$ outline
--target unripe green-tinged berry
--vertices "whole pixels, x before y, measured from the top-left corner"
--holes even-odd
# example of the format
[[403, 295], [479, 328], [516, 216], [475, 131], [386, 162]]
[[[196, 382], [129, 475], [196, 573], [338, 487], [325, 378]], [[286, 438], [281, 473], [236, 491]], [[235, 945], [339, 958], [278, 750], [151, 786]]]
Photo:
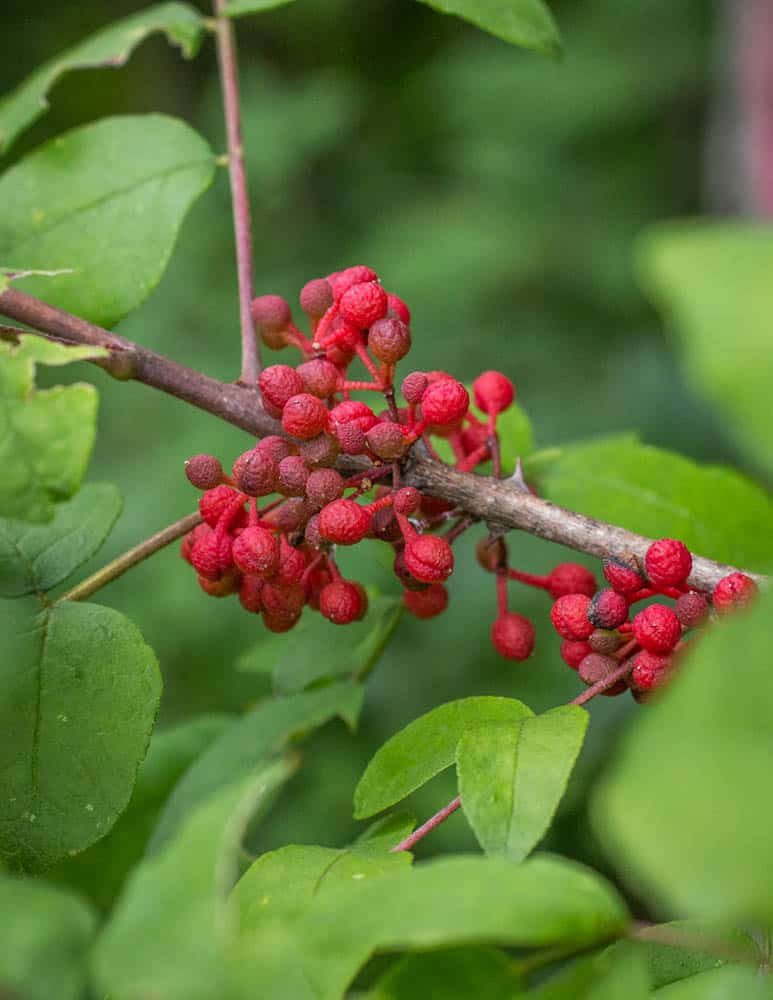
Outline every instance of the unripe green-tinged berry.
[[406, 303], [398, 296], [389, 292], [387, 296], [388, 310], [391, 312], [406, 325], [410, 325], [411, 315], [410, 310]]
[[734, 572], [721, 579], [715, 587], [712, 597], [714, 607], [718, 613], [723, 615], [747, 605], [757, 597], [758, 589], [756, 583], [744, 573]]
[[624, 643], [623, 637], [616, 631], [597, 628], [593, 632], [588, 641], [591, 651], [605, 655], [610, 655], [618, 650]]
[[408, 326], [399, 319], [383, 318], [378, 320], [370, 326], [368, 336], [368, 348], [377, 359], [386, 364], [395, 364], [407, 354], [411, 346], [411, 335]]
[[304, 441], [317, 437], [325, 430], [328, 420], [328, 411], [323, 402], [319, 398], [308, 393], [299, 393], [289, 398], [285, 404], [282, 413], [282, 425], [285, 432], [294, 437]]
[[590, 637], [594, 630], [594, 626], [588, 619], [587, 613], [590, 605], [590, 598], [584, 594], [574, 593], [572, 594], [564, 595], [556, 600], [551, 610], [551, 620], [558, 634], [563, 638], [578, 641], [587, 641]]
[[308, 500], [313, 508], [320, 510], [328, 504], [342, 496], [344, 489], [344, 479], [335, 469], [326, 468], [312, 471], [308, 476], [305, 493]]
[[675, 539], [660, 539], [649, 546], [645, 555], [645, 570], [649, 581], [655, 588], [668, 587], [679, 587], [683, 585], [692, 570], [692, 557], [687, 547], [681, 542]]
[[413, 487], [403, 487], [395, 492], [393, 498], [393, 510], [398, 514], [409, 516], [417, 511], [421, 503], [422, 497], [418, 490]]
[[488, 572], [495, 572], [499, 569], [507, 566], [508, 552], [506, 543], [503, 538], [497, 538], [483, 537], [476, 545], [476, 557], [480, 566]]
[[365, 436], [368, 447], [379, 458], [388, 461], [400, 458], [405, 451], [406, 446], [402, 431], [399, 425], [392, 422], [385, 421], [377, 424], [368, 431]]
[[320, 319], [334, 302], [333, 290], [329, 281], [323, 278], [310, 280], [301, 290], [299, 300], [303, 312], [312, 319]]
[[[586, 685], [590, 686], [609, 677], [620, 665], [615, 658], [595, 653], [590, 653], [579, 663], [578, 672], [580, 677]], [[602, 692], [605, 696], [613, 696], [623, 693], [627, 687], [626, 682], [622, 680], [617, 682]]]
[[279, 333], [285, 330], [292, 321], [291, 308], [285, 299], [277, 295], [265, 295], [253, 299], [251, 305], [252, 317], [256, 327], [262, 332]]
[[276, 491], [278, 476], [278, 464], [267, 450], [262, 450], [256, 447], [238, 457], [234, 464], [232, 471], [232, 478], [239, 490], [249, 496], [256, 497], [266, 496]]
[[486, 371], [476, 378], [472, 385], [475, 404], [482, 412], [495, 416], [512, 405], [515, 395], [515, 389], [512, 381], [498, 371]]
[[633, 620], [633, 635], [643, 649], [654, 653], [663, 654], [671, 652], [681, 637], [681, 625], [674, 611], [669, 607], [659, 604], [654, 604], [645, 608], [636, 615]]
[[205, 522], [211, 527], [215, 527], [223, 513], [239, 499], [239, 493], [226, 485], [221, 485], [203, 493], [199, 501], [199, 510]]
[[589, 620], [596, 629], [616, 629], [627, 620], [629, 609], [628, 603], [624, 596], [610, 588], [606, 588], [599, 591], [593, 596], [587, 612]]
[[563, 639], [560, 648], [560, 654], [565, 663], [572, 669], [577, 670], [583, 659], [593, 651], [588, 642]]
[[415, 371], [408, 374], [403, 380], [401, 384], [401, 392], [406, 401], [412, 405], [416, 405], [420, 403], [429, 383], [425, 372]]
[[491, 631], [491, 637], [492, 643], [499, 654], [508, 660], [525, 661], [533, 652], [535, 637], [534, 627], [529, 619], [515, 612], [507, 612], [500, 615], [493, 624]]
[[657, 654], [643, 649], [634, 659], [634, 664], [630, 679], [630, 685], [633, 691], [641, 693], [653, 691], [665, 685], [672, 674], [672, 665], [670, 657]]
[[335, 393], [341, 380], [340, 370], [333, 364], [324, 358], [315, 358], [300, 364], [296, 370], [302, 382], [302, 390], [322, 399], [326, 399]]
[[366, 536], [370, 525], [370, 517], [368, 512], [354, 501], [347, 499], [337, 499], [323, 508], [320, 512], [318, 522], [320, 534], [329, 541], [336, 544], [347, 545], [356, 544]]
[[460, 383], [449, 377], [429, 384], [421, 399], [422, 415], [427, 424], [439, 427], [450, 426], [462, 419], [469, 409], [469, 396], [465, 387]]
[[215, 456], [207, 454], [200, 454], [192, 457], [185, 462], [185, 472], [188, 479], [195, 488], [202, 490], [214, 489], [222, 482], [223, 472], [221, 463]]
[[709, 613], [709, 605], [703, 595], [694, 591], [690, 591], [679, 596], [675, 604], [674, 610], [683, 627], [689, 629], [697, 627], [705, 622]]
[[233, 543], [233, 559], [237, 567], [242, 573], [267, 578], [275, 574], [279, 566], [280, 547], [276, 536], [270, 531], [264, 528], [256, 526], [248, 526]]
[[239, 590], [239, 599], [242, 606], [246, 611], [253, 613], [260, 613], [263, 608], [261, 597], [261, 593], [264, 581], [262, 578], [246, 575], [242, 578]]
[[321, 614], [334, 624], [349, 624], [364, 617], [367, 610], [367, 597], [363, 588], [357, 584], [347, 580], [339, 579], [330, 583], [321, 590], [319, 598], [319, 609]]
[[429, 619], [435, 617], [445, 611], [448, 605], [448, 591], [442, 583], [435, 583], [420, 591], [403, 589], [403, 604], [407, 611], [417, 618], [422, 619]]
[[299, 455], [309, 468], [332, 467], [336, 462], [341, 451], [337, 438], [326, 432], [315, 437], [301, 442], [299, 446]]
[[554, 599], [570, 594], [584, 594], [590, 598], [595, 594], [597, 587], [596, 579], [591, 571], [582, 565], [573, 563], [561, 563], [553, 568], [547, 579], [548, 591]]
[[452, 548], [446, 539], [433, 535], [415, 535], [407, 540], [404, 551], [405, 557], [405, 564], [409, 572], [415, 579], [425, 583], [433, 583], [444, 582], [451, 575], [454, 565], [454, 557]]
[[285, 405], [290, 398], [304, 392], [304, 387], [302, 379], [295, 368], [282, 364], [265, 367], [261, 372], [258, 381], [264, 407], [272, 416], [279, 418]]
[[355, 284], [342, 295], [339, 305], [340, 313], [343, 318], [362, 329], [366, 329], [384, 316], [387, 310], [387, 296], [381, 285], [376, 281]]
[[305, 495], [305, 488], [309, 473], [309, 469], [301, 457], [290, 455], [278, 463], [277, 488], [283, 495], [290, 497], [299, 497]]
[[645, 587], [645, 581], [639, 571], [635, 561], [632, 556], [630, 559], [613, 558], [604, 560], [603, 567], [604, 575], [611, 587], [619, 593], [625, 595], [633, 594]]
[[328, 275], [327, 280], [330, 284], [336, 300], [340, 299], [347, 290], [358, 284], [376, 281], [378, 277], [377, 273], [371, 268], [364, 265], [356, 265]]

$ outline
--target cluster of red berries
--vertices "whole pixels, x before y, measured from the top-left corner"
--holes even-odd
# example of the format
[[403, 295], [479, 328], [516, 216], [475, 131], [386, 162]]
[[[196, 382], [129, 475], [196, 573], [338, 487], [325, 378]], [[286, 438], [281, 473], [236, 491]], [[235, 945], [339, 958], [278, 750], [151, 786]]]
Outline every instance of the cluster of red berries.
[[[405, 608], [419, 618], [433, 618], [448, 606], [445, 584], [455, 565], [451, 544], [466, 521], [445, 502], [399, 484], [401, 459], [419, 438], [434, 455], [432, 437], [446, 438], [454, 452], [456, 467], [467, 471], [491, 459], [498, 470], [497, 416], [514, 400], [514, 384], [499, 372], [484, 372], [473, 384], [473, 398], [481, 416], [474, 414], [466, 387], [443, 371], [411, 372], [400, 383], [403, 406], [395, 398], [395, 367], [411, 348], [410, 311], [400, 298], [385, 291], [373, 270], [361, 265], [311, 281], [300, 292], [300, 305], [310, 321], [310, 337], [295, 326], [288, 302], [277, 296], [261, 296], [252, 302], [253, 319], [264, 343], [271, 348], [295, 347], [302, 355], [297, 367], [278, 363], [262, 370], [258, 384], [264, 409], [281, 423], [283, 434], [264, 438], [236, 459], [229, 476], [213, 455], [196, 455], [186, 463], [187, 478], [203, 492], [199, 506], [203, 521], [182, 542], [182, 556], [192, 565], [205, 592], [218, 597], [237, 593], [245, 610], [261, 614], [266, 627], [279, 633], [293, 627], [307, 604], [338, 625], [361, 619], [368, 606], [362, 585], [343, 578], [336, 563], [335, 550], [371, 538], [383, 540], [395, 549], [394, 571], [401, 583]], [[379, 413], [350, 394], [365, 391], [380, 393], [387, 405]], [[345, 478], [336, 467], [344, 456], [359, 456], [363, 470]], [[349, 378], [349, 365], [361, 361], [368, 379]], [[361, 500], [384, 477], [390, 483], [376, 486], [370, 503]], [[444, 534], [431, 532], [457, 517]]]

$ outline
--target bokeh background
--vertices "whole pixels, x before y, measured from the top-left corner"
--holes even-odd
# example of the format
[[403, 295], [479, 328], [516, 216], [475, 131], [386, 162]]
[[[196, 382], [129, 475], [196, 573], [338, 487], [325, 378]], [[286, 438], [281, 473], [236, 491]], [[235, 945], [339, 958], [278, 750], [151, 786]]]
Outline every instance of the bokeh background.
[[[552, 5], [565, 37], [566, 57], [556, 64], [522, 52], [410, 0], [307, 0], [239, 23], [246, 149], [255, 233], [257, 293], [278, 292], [294, 302], [305, 280], [354, 263], [369, 263], [413, 308], [413, 367], [443, 368], [464, 379], [493, 366], [512, 376], [542, 446], [617, 430], [637, 429], [646, 441], [704, 460], [743, 463], [709, 410], [685, 388], [660, 321], [637, 287], [632, 254], [637, 235], [653, 220], [703, 213], [734, 213], [754, 207], [740, 162], [732, 5], [698, 0], [561, 0]], [[403, 621], [370, 681], [358, 733], [332, 724], [304, 744], [305, 766], [253, 838], [256, 851], [294, 841], [338, 845], [352, 836], [351, 795], [370, 754], [401, 725], [443, 700], [474, 694], [518, 696], [539, 711], [576, 695], [577, 679], [560, 661], [544, 594], [512, 590], [512, 605], [538, 623], [538, 652], [523, 666], [498, 660], [486, 636], [494, 613], [494, 582], [477, 568], [470, 550], [480, 529], [462, 542], [447, 615], [429, 623]], [[264, 679], [236, 670], [236, 659], [262, 637], [261, 624], [232, 601], [207, 599], [174, 550], [167, 550], [106, 589], [100, 597], [136, 620], [161, 660], [166, 685], [160, 725], [203, 712], [240, 710], [262, 695]], [[96, 370], [79, 371], [102, 389], [99, 436], [89, 478], [117, 482], [126, 508], [98, 563], [194, 508], [196, 498], [181, 469], [191, 453], [209, 450], [230, 461], [249, 444], [243, 433], [140, 385], [113, 383]], [[238, 373], [239, 334], [227, 174], [223, 170], [186, 220], [169, 270], [146, 304], [119, 327], [130, 338], [225, 380]], [[12, 158], [67, 128], [111, 114], [161, 110], [188, 119], [220, 150], [224, 141], [212, 42], [189, 64], [157, 37], [143, 44], [123, 70], [69, 73], [55, 88], [51, 112], [22, 138]], [[0, 20], [0, 92], [5, 92], [36, 66], [108, 21], [143, 6], [129, 0], [19, 3], [6, 0]], [[603, 865], [584, 816], [585, 790], [634, 704], [627, 697], [594, 702], [590, 737], [547, 847]], [[345, 568], [388, 591], [397, 591], [373, 543], [343, 557]], [[525, 536], [512, 536], [511, 549], [522, 568], [542, 571], [569, 554]], [[421, 853], [474, 847], [460, 814], [427, 839]], [[449, 774], [415, 795], [408, 806], [423, 819], [454, 794]]]

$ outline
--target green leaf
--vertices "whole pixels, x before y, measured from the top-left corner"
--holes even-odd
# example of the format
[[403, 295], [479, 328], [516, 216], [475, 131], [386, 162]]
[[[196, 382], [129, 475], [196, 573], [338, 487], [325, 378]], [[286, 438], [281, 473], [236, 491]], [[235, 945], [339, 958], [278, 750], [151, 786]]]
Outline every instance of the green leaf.
[[0, 926], [2, 930], [2, 945], [0, 949], [0, 993], [5, 997], [21, 1000], [79, 1000], [83, 997], [87, 979], [87, 956], [96, 925], [95, 917], [86, 905], [74, 896], [41, 883], [0, 876]]
[[647, 1000], [650, 994], [646, 967], [641, 957], [635, 952], [613, 953], [607, 952], [578, 961], [529, 995], [535, 1000]]
[[657, 990], [651, 995], [658, 1000], [771, 1000], [773, 993], [769, 976], [763, 975], [753, 968], [733, 966], [727, 966], [713, 971], [704, 972], [689, 979], [683, 980]]
[[157, 661], [134, 624], [117, 611], [96, 605], [66, 603], [47, 607], [41, 612], [31, 597], [13, 602], [0, 602], [0, 732], [0, 857], [13, 868], [31, 871], [44, 870], [66, 855], [80, 852], [108, 832], [130, 799], [139, 763], [144, 758], [159, 703], [161, 684]]
[[372, 758], [357, 786], [354, 799], [354, 814], [357, 819], [366, 818], [398, 802], [453, 763], [457, 744], [465, 731], [471, 727], [484, 722], [518, 722], [533, 714], [529, 708], [517, 700], [497, 697], [471, 697], [444, 704], [419, 717], [385, 743]]
[[497, 420], [497, 431], [499, 435], [502, 465], [502, 471], [504, 475], [512, 474], [515, 469], [517, 459], [527, 457], [533, 451], [533, 430], [531, 420], [521, 406], [516, 403], [500, 414]]
[[[389, 877], [358, 881], [316, 896], [298, 918], [280, 915], [260, 925], [256, 933], [244, 935], [244, 951], [251, 957], [254, 995], [297, 1000], [339, 1000], [361, 966], [377, 951], [418, 950], [492, 942], [520, 948], [542, 948], [570, 942], [579, 949], [607, 940], [622, 930], [627, 920], [626, 910], [614, 890], [594, 873], [558, 858], [537, 858], [516, 866], [502, 859], [454, 856], [397, 871]], [[292, 972], [292, 989], [288, 988], [288, 973]]]
[[106, 911], [112, 906], [132, 868], [139, 862], [166, 799], [181, 776], [197, 757], [206, 750], [231, 722], [231, 717], [224, 715], [202, 715], [167, 730], [154, 733], [147, 756], [141, 765], [129, 804], [108, 835], [77, 856], [65, 860], [48, 872], [47, 878], [86, 893], [101, 910]]
[[752, 610], [721, 621], [707, 631], [659, 700], [647, 709], [617, 748], [614, 766], [596, 794], [593, 813], [596, 827], [627, 881], [671, 911], [733, 923], [748, 921], [773, 922], [773, 800], [764, 790], [770, 785], [770, 761], [773, 754], [773, 677], [770, 666], [772, 595], [764, 594]]
[[297, 627], [287, 634], [266, 637], [240, 657], [237, 665], [241, 670], [272, 674], [275, 688], [279, 693], [290, 693], [301, 690], [319, 679], [346, 676], [362, 679], [375, 665], [398, 624], [403, 612], [403, 605], [399, 599], [371, 592], [369, 596], [369, 609], [364, 619], [347, 627], [345, 645], [341, 644], [341, 629], [320, 616], [305, 615]]
[[440, 12], [459, 16], [480, 28], [510, 43], [554, 57], [560, 54], [562, 49], [559, 31], [549, 9], [542, 0], [420, 0]]
[[373, 844], [377, 843], [387, 850], [403, 840], [412, 832], [416, 824], [414, 817], [404, 812], [398, 812], [381, 817], [370, 824], [356, 840], [354, 844]]
[[238, 17], [255, 13], [259, 13], [278, 8], [292, 2], [292, 0], [228, 0], [222, 12], [227, 16], [232, 17]]
[[564, 447], [552, 462], [542, 464], [540, 490], [549, 500], [650, 537], [674, 537], [683, 540], [690, 548], [704, 556], [753, 569], [765, 570], [773, 561], [773, 501], [765, 491], [735, 471], [723, 467], [701, 466], [684, 457], [640, 443], [633, 434], [621, 434]]
[[216, 162], [206, 141], [182, 121], [159, 114], [109, 118], [71, 131], [39, 147], [0, 177], [0, 257], [23, 261], [30, 266], [71, 268], [75, 272], [45, 284], [33, 276], [24, 287], [33, 295], [103, 326], [111, 326], [146, 299], [164, 272], [183, 219], [192, 204], [211, 182]]
[[165, 33], [170, 43], [179, 46], [185, 58], [192, 58], [197, 52], [205, 30], [205, 22], [201, 14], [188, 4], [175, 2], [160, 4], [113, 23], [40, 67], [13, 91], [0, 101], [0, 154], [4, 153], [18, 136], [36, 120], [44, 114], [48, 107], [46, 96], [60, 76], [71, 70], [101, 67], [117, 67], [125, 64], [133, 51], [149, 35], [160, 30]]
[[55, 277], [65, 274], [71, 273], [70, 269], [50, 271], [40, 270], [27, 270], [16, 268], [4, 267], [0, 267], [0, 294], [7, 290], [11, 285], [15, 281], [34, 276], [43, 277]]
[[74, 570], [97, 552], [110, 532], [121, 511], [122, 499], [117, 487], [108, 483], [85, 484], [72, 500], [58, 505], [52, 520], [44, 525], [32, 525], [26, 522], [0, 519], [0, 597], [9, 598], [48, 591], [69, 576]]
[[462, 806], [480, 844], [487, 853], [504, 855], [517, 863], [526, 857], [546, 832], [565, 790], [575, 762], [581, 748], [588, 721], [588, 713], [578, 706], [566, 705], [517, 723], [488, 723], [468, 729], [461, 737], [456, 755]]
[[65, 346], [31, 335], [21, 335], [18, 346], [0, 342], [0, 466], [4, 470], [0, 482], [0, 517], [39, 521], [50, 520], [55, 510], [54, 503], [71, 497], [76, 491], [85, 472], [94, 441], [98, 394], [92, 385], [80, 384], [37, 391], [34, 386], [35, 364], [57, 365], [106, 355], [102, 348]]
[[134, 872], [95, 948], [93, 967], [98, 988], [114, 1000], [139, 1000], [153, 996], [171, 1000], [207, 1000], [236, 997], [234, 969], [227, 961], [229, 939], [235, 935], [234, 908], [227, 900], [236, 876], [242, 833], [255, 808], [290, 776], [293, 766], [283, 759], [260, 767], [256, 772], [218, 789], [216, 794], [198, 803], [160, 853], [143, 861]]
[[640, 243], [638, 255], [639, 271], [644, 288], [672, 319], [672, 328], [690, 386], [720, 408], [726, 424], [750, 457], [773, 471], [773, 438], [761, 430], [773, 424], [773, 341], [770, 322], [773, 315], [773, 233], [768, 225], [737, 222], [688, 221], [660, 225], [649, 230]]
[[356, 719], [362, 700], [362, 687], [349, 682], [341, 682], [286, 697], [267, 699], [241, 718], [234, 721], [201, 757], [184, 774], [167, 801], [148, 847], [149, 854], [156, 853], [170, 840], [193, 809], [225, 783], [246, 774], [300, 733], [323, 724], [337, 714], [350, 724]]
[[492, 947], [469, 947], [406, 956], [397, 961], [369, 992], [364, 995], [363, 1000], [425, 1000], [429, 997], [441, 997], [445, 1000], [468, 1000], [473, 997], [477, 1000], [512, 1000], [520, 991], [520, 980], [506, 954]]

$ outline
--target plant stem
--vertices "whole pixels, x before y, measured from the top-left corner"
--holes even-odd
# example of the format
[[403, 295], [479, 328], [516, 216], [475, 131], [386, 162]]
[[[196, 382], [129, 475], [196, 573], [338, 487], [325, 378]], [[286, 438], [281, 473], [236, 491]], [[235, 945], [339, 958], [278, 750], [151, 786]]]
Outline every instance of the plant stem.
[[582, 705], [597, 695], [602, 693], [619, 681], [626, 678], [633, 668], [633, 662], [625, 661], [621, 666], [606, 677], [601, 679], [570, 701], [570, 704], [578, 705]]
[[254, 387], [261, 370], [260, 352], [251, 312], [251, 303], [254, 296], [253, 283], [253, 258], [250, 211], [242, 138], [237, 57], [233, 21], [222, 14], [226, 0], [214, 0], [216, 42], [227, 138], [229, 173], [232, 200], [239, 294], [242, 353], [241, 383]]
[[55, 603], [84, 600], [106, 585], [119, 577], [134, 566], [187, 533], [202, 521], [201, 515], [197, 511], [184, 517], [156, 533], [115, 559], [60, 597]]
[[458, 795], [442, 809], [414, 831], [414, 832], [394, 847], [390, 849], [391, 854], [406, 850], [411, 850], [414, 845], [425, 836], [444, 821], [449, 816], [461, 807], [461, 799]]

